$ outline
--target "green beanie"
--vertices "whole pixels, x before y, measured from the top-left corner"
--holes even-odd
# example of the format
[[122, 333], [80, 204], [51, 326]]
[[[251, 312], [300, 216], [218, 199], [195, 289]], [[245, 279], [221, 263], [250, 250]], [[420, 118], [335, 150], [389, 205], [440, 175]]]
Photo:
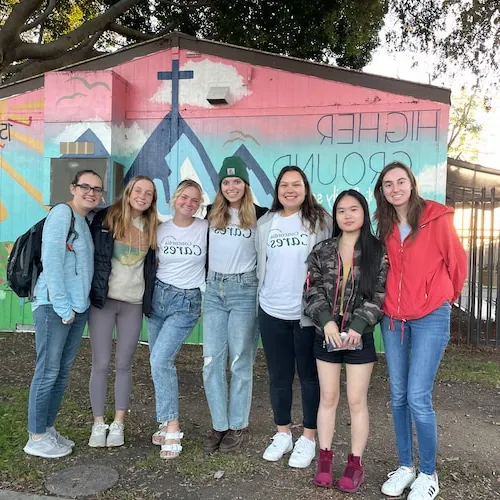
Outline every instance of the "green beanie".
[[231, 156], [224, 159], [223, 163], [218, 175], [219, 185], [220, 185], [223, 179], [229, 177], [237, 177], [244, 181], [249, 186], [249, 178], [246, 164], [243, 159], [238, 156]]

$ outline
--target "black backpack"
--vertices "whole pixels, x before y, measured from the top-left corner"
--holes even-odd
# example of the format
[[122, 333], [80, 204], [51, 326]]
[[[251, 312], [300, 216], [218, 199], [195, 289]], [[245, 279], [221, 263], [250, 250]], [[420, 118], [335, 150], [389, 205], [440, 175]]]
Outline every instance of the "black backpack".
[[[21, 298], [27, 298], [33, 300], [34, 289], [38, 278], [42, 271], [41, 253], [42, 239], [42, 233], [46, 218], [38, 222], [16, 240], [8, 258], [7, 267], [7, 281], [10, 288]], [[68, 243], [71, 236], [74, 235], [74, 240], [79, 236], [74, 228], [75, 220], [73, 209], [65, 203], [71, 211], [71, 220], [66, 242]]]

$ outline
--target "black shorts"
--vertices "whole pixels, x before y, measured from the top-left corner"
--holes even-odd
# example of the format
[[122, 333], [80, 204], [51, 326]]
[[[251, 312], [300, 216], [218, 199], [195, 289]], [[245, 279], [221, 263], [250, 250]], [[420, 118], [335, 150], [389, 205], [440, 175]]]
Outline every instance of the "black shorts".
[[374, 341], [373, 333], [367, 333], [362, 335], [363, 347], [361, 350], [343, 350], [328, 352], [326, 346], [323, 345], [324, 337], [316, 334], [315, 339], [313, 353], [315, 358], [322, 361], [333, 363], [358, 364], [365, 364], [377, 361], [377, 356]]

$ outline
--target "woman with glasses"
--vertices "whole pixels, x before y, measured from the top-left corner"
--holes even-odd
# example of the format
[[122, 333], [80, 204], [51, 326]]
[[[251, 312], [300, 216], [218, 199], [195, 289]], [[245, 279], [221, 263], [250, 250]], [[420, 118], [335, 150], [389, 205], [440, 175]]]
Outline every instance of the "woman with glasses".
[[[156, 204], [157, 194], [153, 181], [148, 176], [136, 176], [128, 183], [123, 193], [113, 205], [97, 213], [92, 222], [91, 230], [95, 246], [94, 273], [90, 295], [92, 305], [89, 317], [89, 330], [92, 349], [92, 367], [89, 388], [94, 421], [88, 445], [92, 447], [116, 447], [124, 444], [124, 419], [129, 404], [132, 382], [132, 361], [141, 332], [143, 315], [150, 316], [156, 268], [156, 236], [158, 221]], [[104, 417], [108, 375], [110, 366], [113, 340], [113, 331], [116, 326], [115, 381], [114, 387], [115, 415], [109, 429]]]
[[153, 444], [161, 446], [160, 456], [163, 460], [178, 457], [182, 449], [181, 441], [183, 434], [180, 430], [178, 384], [175, 361], [178, 352], [200, 317], [201, 311], [201, 290], [205, 284], [205, 271], [207, 252], [207, 239], [208, 221], [194, 216], [200, 207], [203, 196], [202, 187], [193, 180], [187, 179], [180, 183], [174, 193], [170, 202], [174, 212], [173, 218], [159, 226], [157, 235], [158, 247], [158, 260], [151, 315], [147, 320], [151, 370], [155, 390], [156, 406], [156, 416], [159, 423], [159, 429], [152, 437]]
[[[36, 366], [30, 389], [28, 405], [28, 426], [29, 438], [24, 450], [27, 454], [47, 458], [59, 458], [71, 453], [74, 442], [58, 433], [54, 425], [87, 320], [90, 303], [89, 296], [94, 267], [94, 247], [86, 217], [101, 201], [103, 184], [100, 176], [92, 170], [85, 170], [77, 173], [69, 188], [73, 199], [67, 204], [58, 204], [49, 213], [44, 223], [41, 247], [43, 270], [37, 281], [34, 292], [33, 313], [36, 347]], [[69, 230], [74, 219], [73, 231]]]
[[[258, 220], [256, 236], [258, 288], [258, 320], [270, 378], [270, 398], [277, 430], [263, 455], [264, 460], [277, 461], [285, 454], [293, 451], [288, 462], [291, 467], [304, 468], [309, 466], [315, 455], [315, 437], [319, 395], [318, 375], [313, 353], [315, 330], [312, 321], [302, 314], [302, 293], [307, 271], [306, 259], [315, 244], [330, 237], [332, 232], [332, 219], [315, 199], [306, 176], [298, 166], [287, 166], [282, 169], [276, 181], [273, 205], [268, 213]], [[291, 414], [295, 368], [297, 367], [301, 388], [303, 416], [303, 433], [293, 446], [291, 430]]]
[[[437, 440], [437, 425], [432, 403], [432, 391], [437, 370], [450, 337], [450, 314], [452, 305], [460, 294], [467, 274], [467, 257], [453, 225], [453, 209], [431, 200], [425, 200], [419, 196], [415, 177], [409, 167], [399, 162], [393, 162], [384, 167], [375, 185], [376, 211], [379, 238], [386, 245], [389, 262], [386, 294], [383, 308], [384, 314], [381, 324], [390, 381], [392, 410], [400, 468], [391, 473], [382, 487], [382, 493], [392, 497], [401, 495], [407, 487], [411, 489], [407, 500], [432, 500], [439, 494], [439, 485], [436, 470]], [[420, 461], [418, 478], [414, 464], [413, 437], [413, 423], [415, 424]]]

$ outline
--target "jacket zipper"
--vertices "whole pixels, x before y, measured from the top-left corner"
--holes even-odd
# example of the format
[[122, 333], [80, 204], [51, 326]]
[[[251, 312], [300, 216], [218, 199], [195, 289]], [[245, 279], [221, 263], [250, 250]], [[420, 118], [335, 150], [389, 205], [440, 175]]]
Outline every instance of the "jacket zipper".
[[401, 241], [400, 246], [400, 275], [398, 287], [398, 308], [397, 310], [398, 314], [398, 318], [400, 314], [401, 291], [402, 287], [402, 274], [403, 274], [402, 270], [403, 256], [402, 257], [403, 251], [403, 241]]

